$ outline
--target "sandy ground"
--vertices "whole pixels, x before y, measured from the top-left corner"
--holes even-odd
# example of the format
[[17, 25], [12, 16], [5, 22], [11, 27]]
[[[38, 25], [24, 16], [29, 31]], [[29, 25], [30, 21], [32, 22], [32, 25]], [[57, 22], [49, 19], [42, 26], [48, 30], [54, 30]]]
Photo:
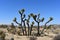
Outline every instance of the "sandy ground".
[[[14, 40], [29, 40], [29, 37], [27, 36], [20, 36], [7, 33], [6, 34], [6, 39], [9, 39], [14, 38]], [[52, 40], [55, 35], [56, 34], [49, 34], [49, 36], [39, 37], [37, 37], [37, 40]]]
[[[0, 28], [0, 30], [4, 31], [5, 31], [6, 36], [5, 39], [10, 40], [12, 38], [14, 38], [14, 40], [29, 40], [29, 37], [27, 36], [22, 36], [16, 35], [9, 33], [8, 33], [7, 29]], [[49, 33], [50, 34], [46, 34], [50, 36], [38, 37], [37, 36], [37, 40], [52, 40], [56, 35], [57, 34]], [[2, 30], [2, 29], [3, 29], [4, 30]]]

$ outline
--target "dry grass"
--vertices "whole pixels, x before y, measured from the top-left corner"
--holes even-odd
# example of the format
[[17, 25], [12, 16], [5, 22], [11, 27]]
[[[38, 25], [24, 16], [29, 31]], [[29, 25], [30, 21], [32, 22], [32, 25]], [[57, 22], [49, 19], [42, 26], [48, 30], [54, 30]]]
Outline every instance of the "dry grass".
[[[6, 36], [2, 35], [1, 36], [6, 39], [9, 40], [11, 40], [13, 38], [15, 40], [49, 40], [47, 39], [52, 40], [53, 40], [53, 39], [57, 34], [54, 32], [58, 32], [59, 34], [60, 29], [53, 30], [55, 31], [53, 32], [50, 30], [52, 29], [47, 30], [44, 34], [48, 36], [39, 37], [35, 37], [31, 36], [29, 39], [28, 36], [22, 36], [22, 33], [20, 29], [19, 28], [15, 28], [14, 30], [14, 28], [9, 30], [8, 32], [7, 29], [8, 28], [0, 28], [1, 32], [2, 30]], [[37, 33], [36, 29], [33, 29], [32, 34], [33, 35]], [[15, 31], [15, 35], [14, 33]], [[49, 31], [49, 35], [48, 33]], [[12, 32], [11, 33], [11, 31], [12, 31]], [[33, 31], [34, 31], [34, 32], [33, 33]], [[18, 34], [18, 35], [17, 36], [17, 34]]]

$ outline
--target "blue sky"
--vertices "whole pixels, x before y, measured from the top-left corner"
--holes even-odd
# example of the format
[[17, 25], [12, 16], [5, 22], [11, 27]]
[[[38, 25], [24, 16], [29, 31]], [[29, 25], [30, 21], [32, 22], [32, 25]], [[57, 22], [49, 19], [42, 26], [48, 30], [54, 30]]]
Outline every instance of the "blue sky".
[[[49, 17], [53, 17], [55, 19], [51, 22], [49, 23], [52, 24], [60, 24], [59, 20], [60, 21], [59, 15], [60, 17], [60, 0], [0, 0], [0, 24], [9, 24], [13, 22], [12, 19], [13, 21], [14, 17], [16, 17], [18, 22], [20, 21], [20, 17], [18, 13], [18, 10], [20, 10], [24, 8], [25, 10], [25, 14], [27, 15], [31, 13], [38, 14], [39, 12], [41, 16], [40, 17], [40, 18], [44, 17], [45, 19], [43, 23], [40, 24], [44, 24], [49, 18]], [[32, 21], [31, 19], [30, 21]], [[27, 18], [27, 17], [26, 16], [26, 18]]]

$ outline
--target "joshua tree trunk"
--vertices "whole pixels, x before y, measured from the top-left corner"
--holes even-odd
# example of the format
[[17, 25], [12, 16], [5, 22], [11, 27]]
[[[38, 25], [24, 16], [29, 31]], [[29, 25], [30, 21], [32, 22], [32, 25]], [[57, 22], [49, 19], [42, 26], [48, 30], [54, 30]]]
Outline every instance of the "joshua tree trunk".
[[33, 25], [31, 25], [30, 32], [30, 36], [31, 34]]
[[39, 36], [40, 35], [39, 31], [40, 27], [39, 26], [39, 21], [38, 24], [38, 30], [37, 35]]
[[24, 20], [24, 25], [25, 31], [25, 35], [27, 35], [26, 27], [25, 22]]
[[23, 19], [22, 18], [22, 14], [21, 17], [21, 26], [23, 34], [24, 36], [24, 32], [22, 24]]
[[42, 35], [44, 31], [45, 28], [46, 30], [46, 23], [42, 31], [41, 32]]
[[29, 31], [30, 33], [29, 28], [29, 23], [28, 26], [28, 37], [29, 35]]

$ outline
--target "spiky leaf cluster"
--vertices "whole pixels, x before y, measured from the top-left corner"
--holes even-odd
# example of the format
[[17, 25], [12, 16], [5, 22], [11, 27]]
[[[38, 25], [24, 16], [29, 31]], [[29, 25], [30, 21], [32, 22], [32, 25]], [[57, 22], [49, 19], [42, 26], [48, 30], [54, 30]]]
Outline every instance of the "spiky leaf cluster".
[[26, 11], [23, 9], [21, 10], [19, 10], [19, 14], [21, 14], [21, 15]]

